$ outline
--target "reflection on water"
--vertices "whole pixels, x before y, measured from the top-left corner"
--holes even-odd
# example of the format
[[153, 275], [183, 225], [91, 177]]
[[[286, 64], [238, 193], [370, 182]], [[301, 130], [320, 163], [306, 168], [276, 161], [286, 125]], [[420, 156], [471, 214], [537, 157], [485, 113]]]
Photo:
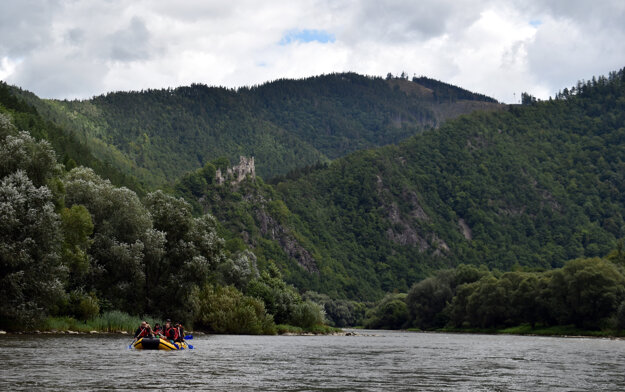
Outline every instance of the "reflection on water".
[[0, 336], [0, 390], [184, 390], [249, 391], [270, 390], [293, 391], [374, 391], [382, 390], [479, 391], [625, 391], [625, 341], [597, 339], [410, 333], [379, 331], [359, 331], [360, 336], [206, 336], [193, 339], [195, 350], [171, 352], [128, 350], [128, 337], [97, 335], [34, 336], [14, 335]]

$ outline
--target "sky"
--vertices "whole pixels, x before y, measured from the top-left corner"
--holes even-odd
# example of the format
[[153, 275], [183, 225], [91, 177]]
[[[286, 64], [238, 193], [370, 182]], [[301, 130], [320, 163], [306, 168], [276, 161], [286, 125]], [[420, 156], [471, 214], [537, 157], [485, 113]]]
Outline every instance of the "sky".
[[502, 102], [519, 102], [521, 91], [545, 99], [564, 88], [625, 66], [625, 1], [621, 0], [372, 0], [211, 1], [207, 0], [1, 0], [0, 5], [0, 80], [31, 91], [44, 98], [84, 99], [112, 91], [175, 87], [194, 83], [230, 87], [250, 86], [281, 78], [297, 78], [346, 71], [378, 76], [406, 74], [434, 78], [491, 96]]

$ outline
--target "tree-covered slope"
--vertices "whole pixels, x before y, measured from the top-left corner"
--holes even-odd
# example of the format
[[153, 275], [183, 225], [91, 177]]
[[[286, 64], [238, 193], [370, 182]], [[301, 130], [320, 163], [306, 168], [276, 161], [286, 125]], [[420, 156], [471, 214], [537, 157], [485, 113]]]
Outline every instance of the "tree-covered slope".
[[471, 114], [445, 123], [438, 129], [421, 133], [397, 145], [356, 152], [343, 158], [278, 179], [272, 189], [238, 187], [229, 197], [216, 197], [210, 192], [204, 197], [205, 207], [218, 215], [230, 211], [226, 218], [231, 230], [240, 233], [257, 249], [257, 253], [280, 261], [288, 279], [304, 288], [351, 298], [370, 299], [393, 290], [407, 291], [411, 284], [437, 269], [467, 263], [508, 270], [518, 265], [539, 268], [559, 267], [572, 258], [603, 256], [613, 248], [617, 239], [625, 236], [625, 71], [579, 85], [572, 94], [567, 91], [555, 100], [511, 107], [504, 111]]
[[149, 186], [172, 182], [185, 172], [202, 166], [208, 161], [224, 156], [235, 161], [239, 155], [254, 156], [258, 163], [257, 172], [265, 179], [304, 166], [333, 159], [354, 151], [398, 142], [426, 128], [436, 126], [444, 119], [475, 110], [495, 109], [501, 106], [492, 99], [466, 91], [460, 96], [441, 101], [437, 99], [449, 86], [429, 79], [428, 88], [403, 78], [382, 79], [347, 73], [319, 76], [301, 80], [280, 80], [254, 87], [235, 90], [195, 84], [190, 86], [171, 89], [110, 93], [85, 101], [64, 101], [38, 100], [32, 95], [24, 94], [47, 118], [75, 132], [83, 140], [90, 145], [99, 158], [138, 178]]
[[[6, 113], [11, 117], [14, 124], [20, 129], [28, 132], [37, 139], [47, 140], [55, 150], [59, 161], [63, 163], [69, 168], [81, 165], [94, 169], [96, 173], [110, 180], [117, 185], [123, 185], [143, 194], [143, 188], [133, 176], [126, 174], [106, 161], [96, 158], [87, 144], [79, 139], [74, 133], [43, 118], [35, 107], [29, 104], [22, 97], [28, 93], [0, 82], [0, 113]], [[38, 99], [31, 95], [36, 101]]]

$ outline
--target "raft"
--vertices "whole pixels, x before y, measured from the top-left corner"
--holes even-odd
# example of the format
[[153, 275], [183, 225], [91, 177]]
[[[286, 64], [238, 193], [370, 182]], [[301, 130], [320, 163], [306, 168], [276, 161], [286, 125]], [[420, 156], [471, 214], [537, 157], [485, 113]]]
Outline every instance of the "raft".
[[186, 342], [178, 342], [172, 343], [169, 341], [161, 338], [151, 337], [143, 337], [138, 340], [132, 345], [135, 349], [156, 350], [164, 350], [168, 351], [175, 350], [183, 350], [190, 348]]

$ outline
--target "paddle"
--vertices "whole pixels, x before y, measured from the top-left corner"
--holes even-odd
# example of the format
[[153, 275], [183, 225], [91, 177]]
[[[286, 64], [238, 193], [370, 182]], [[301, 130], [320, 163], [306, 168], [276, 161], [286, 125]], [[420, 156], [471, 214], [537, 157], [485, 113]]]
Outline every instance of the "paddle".
[[[192, 340], [193, 338], [193, 336], [191, 335], [187, 335], [182, 338], [186, 341], [187, 340]], [[194, 349], [194, 346], [190, 344], [187, 341], [187, 345], [189, 349]]]

